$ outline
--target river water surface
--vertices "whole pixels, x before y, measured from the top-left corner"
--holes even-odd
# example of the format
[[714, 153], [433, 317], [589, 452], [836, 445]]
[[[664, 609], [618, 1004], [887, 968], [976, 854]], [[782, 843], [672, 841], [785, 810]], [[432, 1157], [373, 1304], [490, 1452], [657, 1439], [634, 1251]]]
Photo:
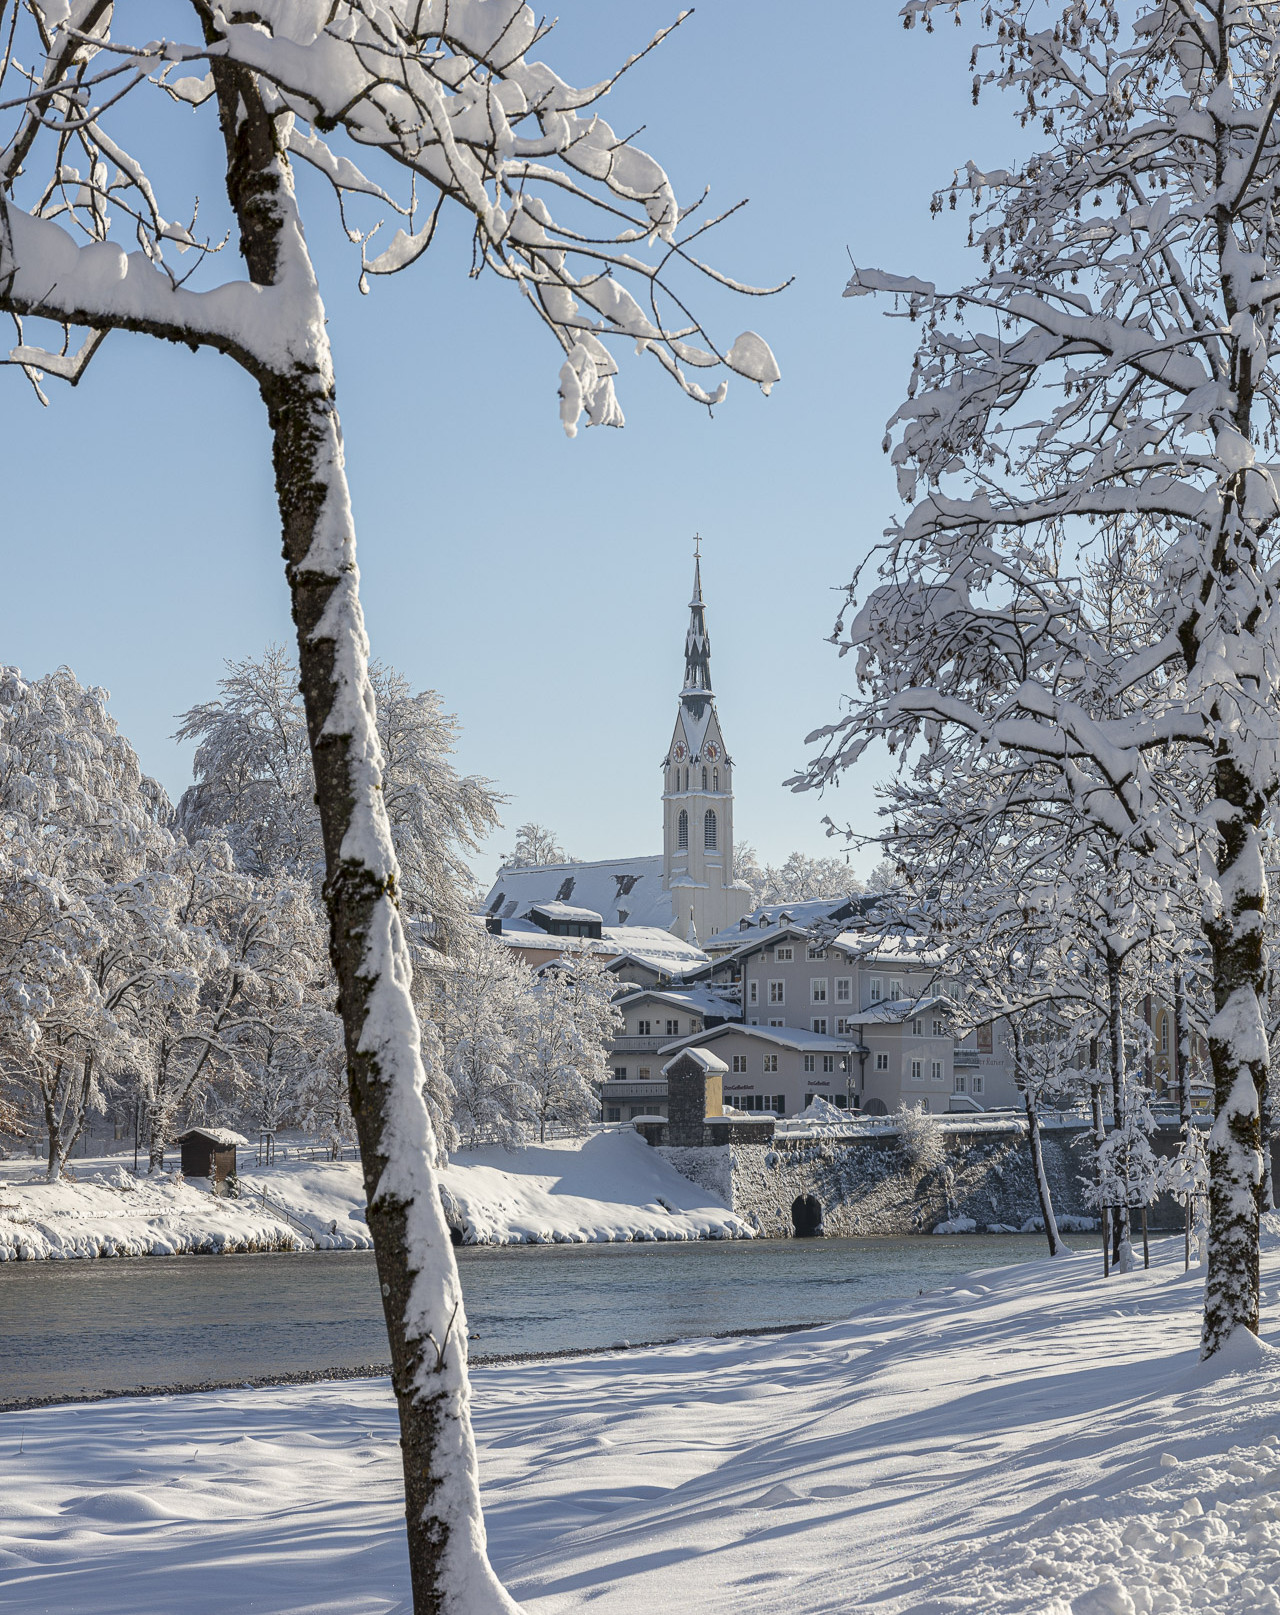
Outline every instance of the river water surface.
[[[0, 1264], [0, 1404], [21, 1399], [226, 1381], [385, 1364], [388, 1355], [372, 1254], [365, 1251]], [[878, 1300], [915, 1295], [975, 1269], [1034, 1259], [1046, 1253], [1042, 1236], [971, 1235], [961, 1236], [461, 1248], [457, 1253], [469, 1320], [472, 1359], [605, 1347], [835, 1320]]]

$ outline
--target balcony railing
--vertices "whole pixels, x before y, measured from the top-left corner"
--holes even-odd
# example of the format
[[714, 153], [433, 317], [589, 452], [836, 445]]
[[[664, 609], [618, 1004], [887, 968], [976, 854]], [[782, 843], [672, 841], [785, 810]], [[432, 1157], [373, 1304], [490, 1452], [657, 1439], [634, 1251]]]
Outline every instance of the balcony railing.
[[666, 1082], [647, 1081], [641, 1082], [623, 1082], [607, 1082], [602, 1085], [602, 1097], [608, 1101], [627, 1099], [642, 1099], [656, 1101], [666, 1101], [669, 1095]]

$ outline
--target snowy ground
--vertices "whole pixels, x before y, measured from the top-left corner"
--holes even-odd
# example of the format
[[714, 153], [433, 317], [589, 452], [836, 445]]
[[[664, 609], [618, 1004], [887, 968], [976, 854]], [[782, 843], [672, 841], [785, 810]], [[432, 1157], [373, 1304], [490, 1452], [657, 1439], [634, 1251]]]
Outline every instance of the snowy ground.
[[[364, 1216], [365, 1198], [360, 1163], [291, 1161], [260, 1170], [251, 1166], [252, 1152], [242, 1152], [241, 1199], [213, 1199], [204, 1183], [135, 1176], [116, 1160], [76, 1161], [73, 1180], [49, 1185], [38, 1168], [24, 1162], [0, 1165], [0, 1260], [229, 1252], [261, 1249], [366, 1248], [372, 1243]], [[495, 1244], [749, 1237], [752, 1230], [710, 1193], [685, 1179], [632, 1131], [605, 1132], [510, 1153], [497, 1149], [458, 1155], [442, 1175], [450, 1217], [468, 1242]]]
[[[1180, 1241], [1157, 1243], [1153, 1271], [1103, 1281], [1094, 1254], [971, 1276], [957, 1287], [865, 1311], [848, 1323], [781, 1338], [704, 1342], [606, 1357], [478, 1370], [474, 1376], [477, 1428], [494, 1562], [531, 1615], [818, 1614], [864, 1610], [890, 1615], [1247, 1615], [1280, 1607], [1280, 1353], [1258, 1344], [1211, 1376], [1195, 1362], [1200, 1281], [1182, 1276]], [[394, 1409], [384, 1380], [97, 1404], [0, 1416], [0, 1602], [7, 1614], [218, 1615], [375, 1615], [406, 1610]], [[1280, 1303], [1280, 1224], [1274, 1224], [1264, 1257], [1268, 1314]]]

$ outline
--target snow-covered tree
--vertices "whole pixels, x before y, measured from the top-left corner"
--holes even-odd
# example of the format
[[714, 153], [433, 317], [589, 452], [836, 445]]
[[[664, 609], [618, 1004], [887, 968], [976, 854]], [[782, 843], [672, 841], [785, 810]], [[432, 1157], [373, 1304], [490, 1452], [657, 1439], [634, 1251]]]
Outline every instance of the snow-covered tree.
[[609, 1075], [608, 1050], [623, 1025], [623, 1018], [613, 1001], [618, 982], [591, 955], [582, 955], [568, 965], [547, 967], [525, 997], [520, 1036], [520, 1075], [528, 1096], [529, 1112], [540, 1141], [544, 1141], [550, 1124], [580, 1131], [600, 1116], [600, 1087]]
[[[319, 886], [325, 869], [321, 825], [297, 663], [281, 646], [272, 645], [260, 658], [229, 662], [216, 699], [201, 703], [182, 715], [176, 738], [198, 740], [193, 765], [195, 781], [179, 802], [179, 821], [192, 839], [215, 829], [230, 841], [240, 867], [257, 876], [301, 878]], [[497, 821], [498, 798], [487, 780], [458, 773], [450, 761], [457, 737], [457, 719], [443, 712], [435, 691], [414, 692], [399, 671], [374, 662], [369, 668], [383, 765], [383, 792], [399, 865], [402, 903], [417, 922], [425, 921], [436, 946], [447, 947], [474, 905], [475, 891], [467, 859]]]
[[[890, 528], [878, 579], [839, 636], [855, 656], [860, 692], [809, 774], [819, 784], [879, 739], [919, 760], [966, 736], [973, 747], [1054, 761], [1078, 804], [1148, 865], [1152, 886], [1184, 857], [1198, 858], [1204, 937], [1211, 954], [1215, 1013], [1208, 1032], [1218, 1114], [1212, 1142], [1211, 1236], [1202, 1351], [1212, 1356], [1238, 1327], [1257, 1331], [1261, 1092], [1266, 1082], [1263, 825], [1280, 781], [1276, 478], [1266, 458], [1280, 423], [1269, 351], [1280, 266], [1280, 131], [1274, 115], [1280, 10], [1228, 0], [1161, 0], [1135, 9], [1073, 4], [1059, 17], [1027, 0], [995, 0], [975, 8], [992, 32], [976, 53], [977, 87], [994, 82], [1017, 96], [1020, 118], [1044, 129], [1036, 154], [1009, 170], [962, 169], [935, 205], [968, 196], [984, 274], [952, 295], [920, 280], [859, 269], [848, 292], [888, 291], [924, 326], [908, 399], [891, 422], [889, 442], [908, 516]], [[1105, 535], [1141, 533], [1159, 552], [1157, 608], [1123, 645], [1093, 618], [1079, 583], [1080, 563]], [[1206, 812], [1181, 798], [1165, 763], [1180, 752], [1205, 780]], [[939, 9], [933, 0], [911, 0], [908, 19]]]
[[735, 877], [750, 888], [756, 904], [772, 904], [823, 899], [835, 899], [862, 892], [863, 884], [854, 875], [843, 857], [816, 858], [797, 851], [788, 854], [779, 866], [761, 865], [754, 847], [743, 843], [734, 852]]
[[48, 1175], [58, 1177], [92, 1110], [100, 1111], [129, 1049], [120, 1022], [147, 971], [137, 960], [134, 879], [172, 844], [164, 825], [169, 806], [160, 788], [142, 774], [136, 755], [108, 713], [106, 691], [82, 686], [66, 667], [32, 682], [13, 668], [0, 668], [0, 1080], [15, 1093], [24, 1093], [48, 1136]]
[[501, 868], [519, 868], [555, 864], [571, 861], [555, 833], [546, 827], [531, 821], [518, 827], [513, 849], [501, 858]]
[[523, 1079], [524, 1039], [536, 980], [532, 971], [504, 944], [475, 928], [447, 953], [428, 965], [423, 978], [433, 982], [434, 992], [428, 1015], [440, 1041], [440, 1062], [451, 1089], [451, 1125], [458, 1142], [466, 1149], [492, 1143], [514, 1149], [526, 1140], [533, 1107], [532, 1096]]
[[[124, 329], [223, 352], [251, 375], [266, 406], [325, 854], [324, 887], [402, 1428], [410, 1570], [416, 1608], [483, 1614], [512, 1607], [487, 1565], [469, 1420], [462, 1298], [435, 1181], [408, 950], [399, 913], [399, 875], [388, 821], [327, 321], [295, 189], [294, 164], [310, 164], [329, 182], [367, 278], [410, 268], [426, 252], [446, 202], [472, 221], [474, 265], [513, 283], [561, 350], [560, 415], [570, 436], [580, 423], [622, 425], [610, 341], [650, 354], [688, 396], [709, 407], [724, 398], [727, 382], [705, 389], [689, 371], [732, 370], [768, 389], [779, 376], [771, 352], [752, 331], [717, 345], [668, 280], [681, 268], [710, 273], [689, 248], [711, 220], [685, 224], [663, 168], [606, 123], [597, 108], [614, 78], [579, 91], [530, 54], [546, 36], [531, 10], [508, 0], [263, 0], [244, 14], [192, 0], [190, 42], [127, 36], [131, 15], [106, 0], [34, 0], [15, 12], [0, 75], [9, 124], [0, 139], [0, 308], [21, 322], [12, 356], [39, 390], [49, 375], [75, 381], [108, 333]], [[213, 280], [213, 242], [197, 240], [193, 200], [163, 202], [156, 175], [181, 173], [164, 120], [145, 118], [149, 96], [208, 108], [191, 139], [215, 129], [245, 279]], [[399, 212], [404, 224], [385, 247], [357, 223], [363, 205]], [[52, 320], [67, 333], [41, 346], [21, 321]], [[199, 290], [174, 269], [172, 252], [195, 250]], [[205, 172], [204, 152], [185, 171]]]

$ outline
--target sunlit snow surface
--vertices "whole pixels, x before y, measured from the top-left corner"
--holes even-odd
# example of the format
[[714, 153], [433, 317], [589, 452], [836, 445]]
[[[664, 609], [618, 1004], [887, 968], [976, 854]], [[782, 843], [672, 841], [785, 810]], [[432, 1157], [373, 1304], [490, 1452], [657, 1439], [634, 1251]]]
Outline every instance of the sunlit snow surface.
[[[1214, 1376], [1196, 1365], [1200, 1281], [1182, 1276], [1181, 1241], [1158, 1243], [1153, 1271], [1103, 1281], [1095, 1254], [975, 1275], [951, 1289], [865, 1311], [853, 1321], [800, 1335], [709, 1343], [475, 1372], [475, 1411], [494, 1561], [531, 1614], [640, 1615], [880, 1611], [1127, 1615], [1130, 1611], [1236, 1615], [1280, 1607], [1280, 1374], [1269, 1348], [1255, 1346]], [[72, 1615], [214, 1615], [223, 1611], [358, 1615], [407, 1610], [394, 1413], [384, 1380], [95, 1404], [0, 1416], [0, 1605], [10, 1615], [56, 1610]], [[1274, 1320], [1280, 1276], [1280, 1227], [1272, 1226], [1264, 1255], [1268, 1312]]]
[[[258, 1170], [249, 1151], [241, 1174], [241, 1199], [214, 1199], [200, 1180], [185, 1184], [168, 1177], [136, 1179], [118, 1162], [77, 1162], [78, 1180], [47, 1184], [37, 1165], [6, 1163], [0, 1183], [0, 1261], [227, 1252], [267, 1249], [370, 1248], [360, 1163], [291, 1161]], [[753, 1230], [708, 1190], [693, 1184], [629, 1129], [594, 1133], [510, 1153], [498, 1148], [458, 1153], [440, 1175], [451, 1219], [469, 1243], [507, 1244], [751, 1237]]]

